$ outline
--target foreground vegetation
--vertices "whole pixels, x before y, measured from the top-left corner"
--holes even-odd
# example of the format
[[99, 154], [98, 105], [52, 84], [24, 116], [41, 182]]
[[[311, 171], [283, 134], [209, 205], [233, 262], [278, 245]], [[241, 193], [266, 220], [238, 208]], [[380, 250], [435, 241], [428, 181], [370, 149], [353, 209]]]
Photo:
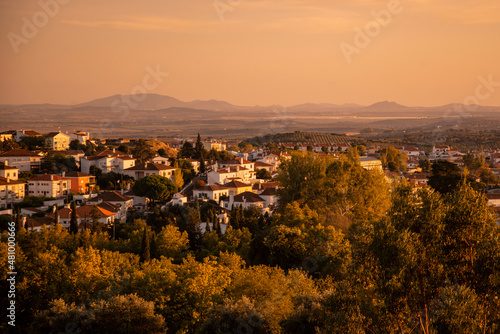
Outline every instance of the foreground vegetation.
[[[84, 333], [408, 333], [497, 333], [500, 329], [500, 230], [483, 194], [473, 189], [465, 176], [443, 194], [431, 188], [420, 188], [404, 183], [389, 186], [382, 173], [361, 169], [356, 153], [352, 151], [336, 160], [331, 157], [320, 158], [311, 154], [293, 154], [291, 161], [283, 163], [280, 168], [280, 202], [272, 218], [260, 215], [256, 210], [233, 210], [228, 230], [222, 235], [219, 227], [202, 235], [199, 231], [199, 222], [210, 220], [213, 214], [209, 207], [197, 202], [193, 208], [174, 207], [168, 212], [155, 211], [146, 221], [137, 220], [118, 229], [115, 241], [107, 233], [87, 230], [73, 234], [57, 225], [38, 233], [19, 228], [17, 236], [17, 280], [18, 331], [24, 333], [59, 333], [73, 325]], [[4, 261], [1, 280], [2, 291], [6, 291], [7, 265]], [[0, 254], [7, 259], [6, 233], [3, 233]]]

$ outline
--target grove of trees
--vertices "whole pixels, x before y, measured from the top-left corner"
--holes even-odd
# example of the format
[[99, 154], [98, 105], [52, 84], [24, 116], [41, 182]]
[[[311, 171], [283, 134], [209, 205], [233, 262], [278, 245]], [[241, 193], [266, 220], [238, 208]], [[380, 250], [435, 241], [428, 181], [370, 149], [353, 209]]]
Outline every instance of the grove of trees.
[[[36, 233], [19, 228], [16, 233], [16, 300], [17, 314], [16, 329], [23, 333], [73, 332], [92, 333], [442, 333], [498, 333], [500, 329], [500, 229], [484, 195], [463, 175], [444, 192], [403, 182], [390, 185], [382, 172], [362, 169], [355, 150], [336, 158], [295, 151], [289, 161], [283, 161], [279, 168], [279, 202], [272, 216], [264, 215], [257, 209], [232, 208], [226, 232], [222, 234], [213, 203], [196, 201], [192, 207], [172, 207], [168, 212], [153, 208], [146, 220], [137, 219], [132, 223], [117, 226], [116, 240], [111, 239], [107, 231], [67, 231], [58, 224]], [[151, 177], [142, 183], [136, 181], [133, 192], [149, 192], [149, 198], [163, 198], [172, 193], [176, 185]], [[7, 262], [3, 261], [0, 281], [2, 291], [7, 291]], [[7, 232], [3, 232], [0, 253], [3, 258], [8, 257]], [[214, 222], [213, 228], [201, 233], [199, 224], [203, 221]], [[9, 329], [4, 321], [0, 331]]]

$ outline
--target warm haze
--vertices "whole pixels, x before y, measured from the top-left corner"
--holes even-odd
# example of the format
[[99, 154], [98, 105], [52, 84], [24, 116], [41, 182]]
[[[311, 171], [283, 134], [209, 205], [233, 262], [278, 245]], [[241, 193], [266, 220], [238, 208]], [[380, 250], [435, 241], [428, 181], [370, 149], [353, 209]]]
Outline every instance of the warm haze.
[[[375, 20], [372, 13], [386, 10], [394, 1], [341, 0], [337, 1], [309, 0], [240, 0], [143, 1], [117, 0], [59, 0], [59, 9], [44, 23], [41, 14], [38, 31], [30, 36], [22, 35], [27, 21], [33, 23], [34, 15], [43, 10], [40, 4], [51, 3], [57, 0], [26, 1], [20, 0], [0, 0], [0, 57], [1, 61], [0, 104], [49, 103], [74, 104], [119, 93], [130, 94], [132, 88], [142, 83], [147, 67], [159, 67], [170, 75], [150, 92], [172, 96], [185, 101], [200, 99], [217, 99], [240, 105], [296, 104], [309, 102], [348, 103], [352, 102], [367, 105], [385, 99], [412, 106], [435, 106], [453, 102], [462, 103], [467, 96], [474, 95], [480, 77], [493, 77], [495, 91], [479, 103], [483, 105], [500, 105], [500, 5], [497, 0], [466, 1], [462, 0], [409, 0], [400, 2], [401, 11], [391, 15], [390, 21], [371, 37], [369, 45], [361, 47], [348, 62], [341, 49], [342, 42], [353, 46], [357, 28], [364, 29], [366, 25]], [[14, 35], [24, 39], [15, 46]]]

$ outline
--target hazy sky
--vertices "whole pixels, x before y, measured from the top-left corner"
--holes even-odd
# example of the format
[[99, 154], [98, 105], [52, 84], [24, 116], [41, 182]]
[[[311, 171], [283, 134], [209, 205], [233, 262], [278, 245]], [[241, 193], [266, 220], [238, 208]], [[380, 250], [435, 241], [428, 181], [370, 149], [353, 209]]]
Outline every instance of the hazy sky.
[[[119, 93], [128, 94], [136, 87], [142, 85], [149, 68], [158, 68], [170, 74], [158, 85], [149, 85], [152, 93], [164, 94], [186, 101], [197, 99], [216, 99], [242, 105], [296, 104], [308, 102], [350, 103], [370, 104], [382, 100], [396, 101], [401, 104], [431, 106], [463, 101], [469, 96], [475, 96], [480, 77], [499, 83], [479, 89], [480, 103], [484, 105], [500, 105], [500, 2], [496, 0], [402, 0], [398, 8], [397, 1], [360, 0], [57, 0], [60, 8], [54, 8], [55, 0], [0, 0], [0, 103], [78, 103]], [[396, 8], [387, 21], [376, 22], [373, 13], [389, 8]], [[358, 28], [364, 31], [366, 27], [371, 28], [368, 42], [361, 39]], [[37, 31], [28, 29], [32, 23], [38, 24]], [[44, 10], [40, 3], [53, 3]], [[347, 58], [344, 50], [351, 50]]]

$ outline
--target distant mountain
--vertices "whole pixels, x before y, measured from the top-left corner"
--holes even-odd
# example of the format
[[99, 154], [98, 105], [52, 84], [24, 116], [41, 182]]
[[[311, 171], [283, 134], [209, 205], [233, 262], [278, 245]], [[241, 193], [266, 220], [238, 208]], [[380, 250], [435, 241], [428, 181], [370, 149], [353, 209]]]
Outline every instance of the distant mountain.
[[368, 109], [379, 110], [398, 109], [411, 109], [412, 107], [401, 105], [395, 102], [383, 101], [381, 102], [377, 102], [365, 108]]
[[317, 104], [311, 103], [304, 103], [306, 104], [301, 104], [290, 107], [287, 109], [294, 110], [303, 110], [310, 111], [319, 110], [323, 111], [341, 109], [345, 109], [358, 108], [363, 107], [359, 105], [351, 103], [349, 104], [342, 104], [342, 105], [326, 103], [321, 103]]
[[76, 105], [75, 107], [105, 107], [109, 108], [114, 107], [120, 108], [121, 107], [127, 107], [136, 110], [150, 110], [163, 109], [173, 107], [184, 107], [186, 103], [172, 97], [156, 94], [146, 94], [145, 96], [137, 95], [126, 95], [119, 94], [94, 100]]

